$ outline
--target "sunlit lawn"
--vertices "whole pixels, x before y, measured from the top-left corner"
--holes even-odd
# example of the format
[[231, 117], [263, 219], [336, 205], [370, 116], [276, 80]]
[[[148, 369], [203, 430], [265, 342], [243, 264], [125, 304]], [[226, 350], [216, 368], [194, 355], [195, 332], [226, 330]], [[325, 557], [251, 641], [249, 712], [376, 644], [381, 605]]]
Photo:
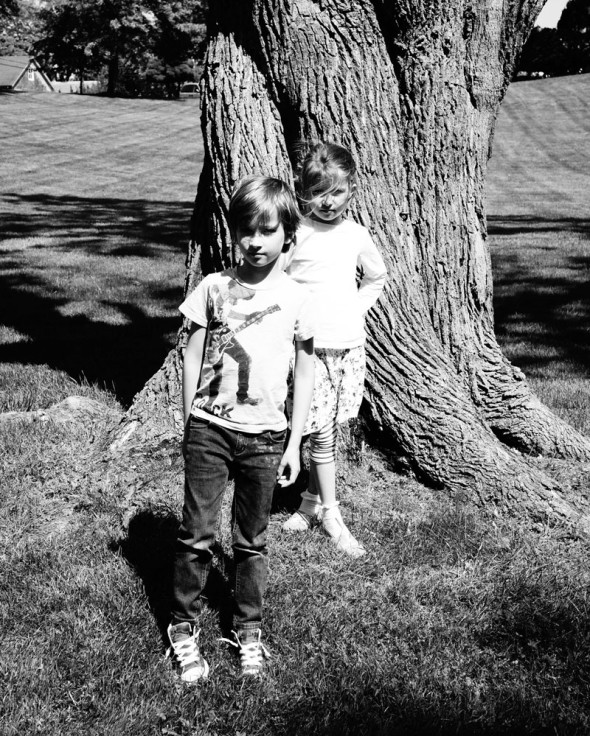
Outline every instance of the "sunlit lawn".
[[[236, 678], [236, 659], [217, 639], [229, 623], [229, 509], [226, 504], [201, 638], [212, 668], [209, 682], [200, 688], [180, 687], [163, 655], [171, 556], [178, 520], [183, 468], [177, 445], [149, 448], [110, 465], [101, 461], [108, 425], [99, 423], [0, 423], [0, 465], [3, 485], [0, 506], [0, 734], [4, 735], [224, 736], [308, 733], [375, 736], [430, 734], [590, 734], [590, 616], [587, 542], [561, 539], [551, 530], [533, 532], [517, 520], [483, 519], [392, 470], [368, 447], [361, 462], [341, 457], [339, 480], [344, 513], [372, 553], [362, 563], [341, 558], [318, 531], [299, 537], [280, 533], [289, 499], [279, 496], [271, 520], [271, 560], [265, 635], [272, 654], [265, 680], [248, 684]], [[73, 392], [116, 401], [93, 385], [72, 383], [80, 374], [113, 387], [125, 402], [161, 362], [178, 326], [176, 307], [181, 297], [187, 227], [200, 161], [196, 105], [49, 97], [0, 97], [0, 134], [23, 126], [2, 162], [2, 296], [7, 300], [0, 330], [0, 409], [43, 408]], [[495, 268], [497, 329], [508, 355], [531, 376], [542, 396], [579, 427], [590, 431], [588, 380], [589, 242], [588, 214], [579, 188], [588, 178], [565, 175], [558, 161], [569, 160], [571, 146], [588, 161], [589, 77], [512, 86], [498, 128], [489, 189], [490, 239]], [[518, 162], [533, 127], [537, 154]], [[129, 527], [121, 526], [121, 509], [132, 499]], [[570, 114], [567, 99], [583, 108]]]
[[189, 220], [202, 160], [198, 105], [193, 101], [173, 102], [53, 95], [0, 95], [0, 137], [4, 143], [0, 173], [0, 256], [2, 260], [0, 287], [4, 304], [0, 332], [0, 364], [47, 364], [74, 377], [104, 384], [126, 403], [158, 367], [173, 341], [178, 327], [177, 306], [182, 298], [185, 250], [189, 235]]
[[496, 332], [507, 356], [525, 372], [542, 398], [578, 428], [590, 433], [590, 256], [590, 117], [588, 113], [590, 75], [578, 76], [512, 84], [500, 115], [488, 178], [488, 222], [494, 273]]

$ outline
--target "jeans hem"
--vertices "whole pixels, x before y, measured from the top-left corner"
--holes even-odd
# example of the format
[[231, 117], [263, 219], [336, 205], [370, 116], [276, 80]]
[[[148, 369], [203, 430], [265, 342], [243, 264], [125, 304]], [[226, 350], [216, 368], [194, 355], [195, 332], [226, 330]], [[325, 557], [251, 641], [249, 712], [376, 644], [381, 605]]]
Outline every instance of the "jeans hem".
[[253, 631], [257, 630], [262, 629], [261, 622], [247, 622], [249, 623], [241, 624], [235, 623], [234, 628], [236, 632], [247, 631]]
[[199, 623], [197, 619], [180, 619], [176, 616], [172, 616], [170, 622], [171, 625], [173, 626], [185, 623], [189, 623], [191, 626], [198, 627]]

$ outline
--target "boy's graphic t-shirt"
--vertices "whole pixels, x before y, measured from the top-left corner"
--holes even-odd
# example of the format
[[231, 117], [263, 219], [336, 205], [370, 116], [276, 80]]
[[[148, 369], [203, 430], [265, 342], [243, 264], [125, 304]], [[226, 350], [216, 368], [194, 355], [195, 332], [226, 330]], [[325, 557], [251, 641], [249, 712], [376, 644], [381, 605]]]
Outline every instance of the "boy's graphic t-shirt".
[[307, 290], [284, 274], [270, 287], [245, 285], [238, 280], [234, 268], [205, 277], [178, 309], [193, 322], [207, 328], [200, 379], [190, 413], [238, 431], [257, 433], [269, 430], [280, 431], [288, 426], [284, 411], [287, 391], [287, 381], [294, 340], [303, 341], [314, 336]]

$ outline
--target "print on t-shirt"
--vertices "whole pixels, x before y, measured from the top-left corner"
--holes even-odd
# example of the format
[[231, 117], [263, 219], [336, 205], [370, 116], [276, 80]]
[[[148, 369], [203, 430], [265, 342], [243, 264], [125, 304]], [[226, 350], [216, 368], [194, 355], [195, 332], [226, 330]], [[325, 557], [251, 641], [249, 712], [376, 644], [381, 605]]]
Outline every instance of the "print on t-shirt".
[[246, 304], [242, 306], [243, 312], [238, 308], [239, 302], [247, 302], [254, 297], [255, 291], [245, 287], [234, 280], [229, 280], [226, 289], [220, 289], [217, 285], [212, 286], [210, 294], [210, 317], [203, 369], [202, 384], [208, 388], [208, 396], [198, 391], [195, 398], [195, 406], [221, 416], [229, 416], [235, 403], [215, 403], [218, 398], [223, 378], [227, 378], [227, 365], [224, 371], [224, 362], [227, 356], [237, 364], [237, 381], [235, 396], [238, 404], [256, 406], [261, 399], [250, 395], [250, 372], [252, 361], [251, 355], [244, 348], [237, 336], [243, 331], [259, 323], [268, 315], [280, 310], [280, 305], [274, 304], [263, 310], [248, 313]]

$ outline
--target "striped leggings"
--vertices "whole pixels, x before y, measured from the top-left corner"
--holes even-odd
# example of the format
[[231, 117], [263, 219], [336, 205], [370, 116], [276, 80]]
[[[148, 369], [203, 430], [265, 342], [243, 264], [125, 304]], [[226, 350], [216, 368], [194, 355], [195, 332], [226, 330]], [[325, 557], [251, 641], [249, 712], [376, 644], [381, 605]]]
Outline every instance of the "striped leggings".
[[336, 419], [334, 418], [320, 430], [311, 433], [310, 438], [310, 460], [317, 465], [334, 462], [335, 458], [336, 434]]

